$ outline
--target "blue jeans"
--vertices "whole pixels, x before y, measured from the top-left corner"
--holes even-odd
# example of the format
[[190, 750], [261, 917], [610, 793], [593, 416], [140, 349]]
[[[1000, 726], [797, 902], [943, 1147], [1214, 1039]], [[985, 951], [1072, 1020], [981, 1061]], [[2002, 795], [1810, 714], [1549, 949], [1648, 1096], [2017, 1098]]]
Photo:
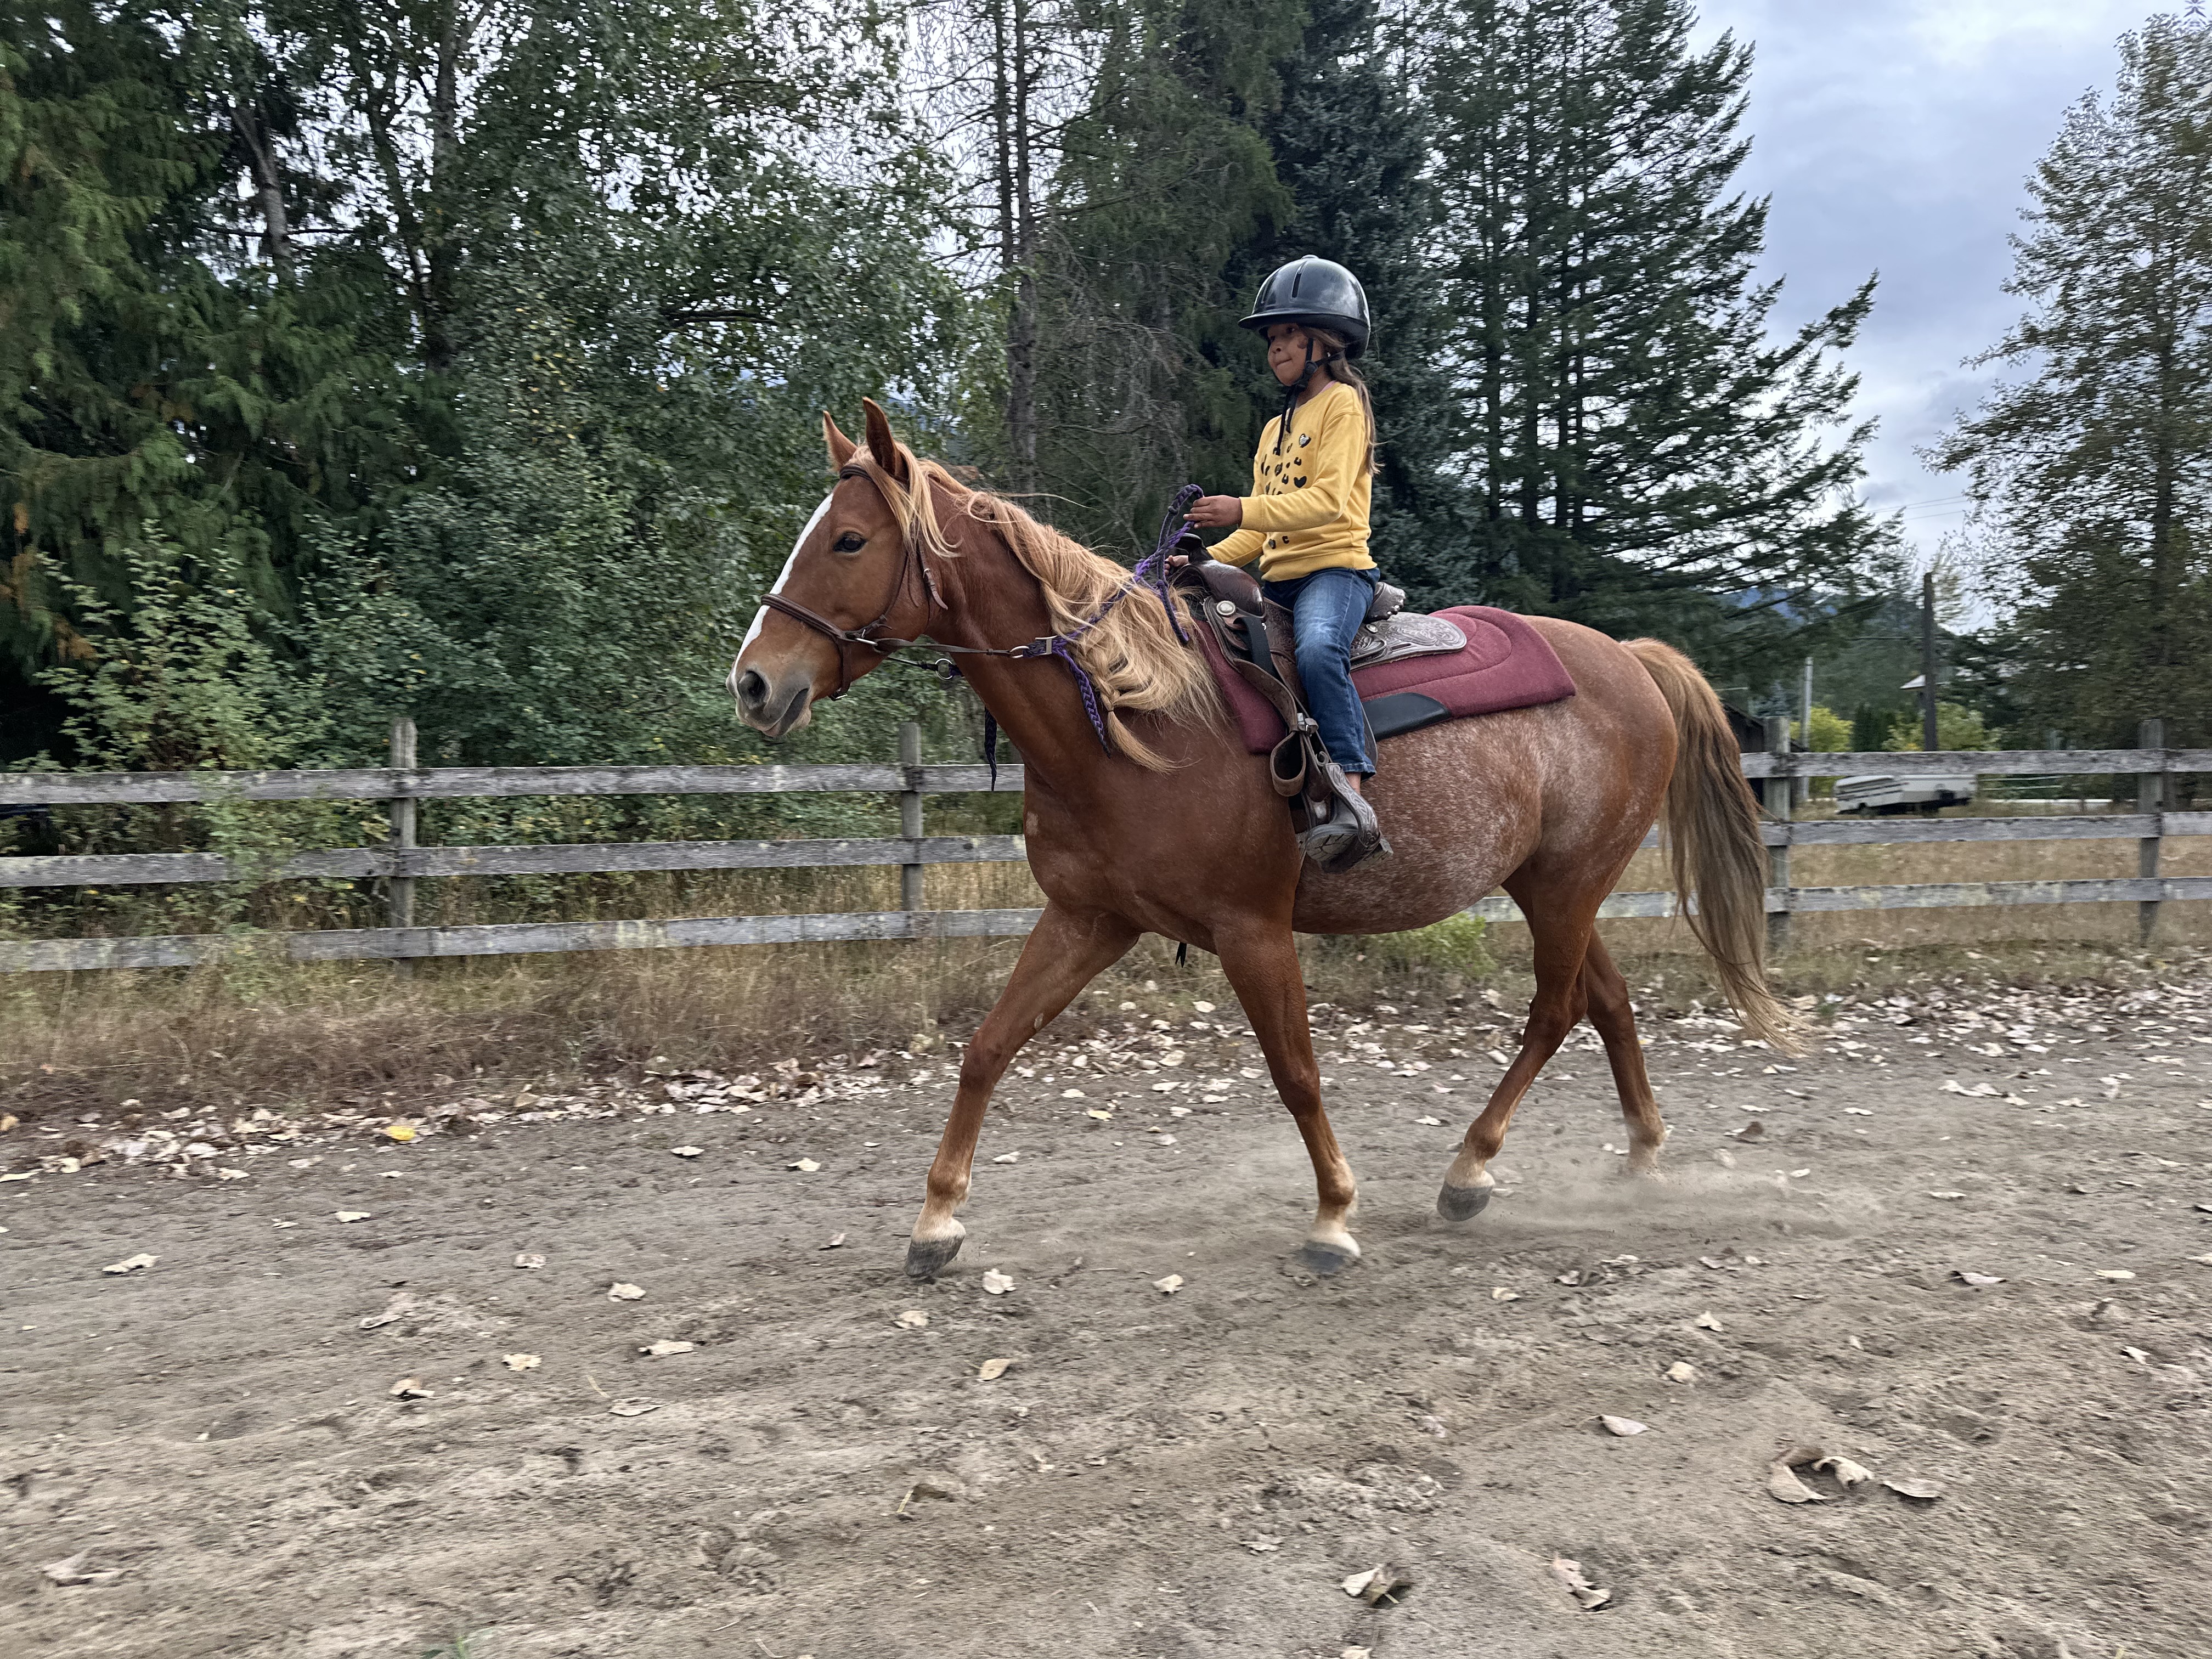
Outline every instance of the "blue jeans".
[[1291, 609], [1294, 617], [1295, 656], [1308, 702], [1330, 757], [1346, 773], [1372, 775], [1376, 763], [1367, 744], [1365, 720], [1348, 671], [1352, 643], [1373, 599], [1380, 573], [1330, 567], [1295, 580], [1262, 584], [1265, 597]]

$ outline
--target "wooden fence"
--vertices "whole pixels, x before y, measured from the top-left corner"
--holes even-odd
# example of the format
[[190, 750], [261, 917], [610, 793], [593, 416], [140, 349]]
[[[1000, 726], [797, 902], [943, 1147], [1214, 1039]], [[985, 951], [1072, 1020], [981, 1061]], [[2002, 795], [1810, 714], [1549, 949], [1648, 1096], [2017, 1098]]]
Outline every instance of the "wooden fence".
[[[376, 800], [387, 804], [390, 832], [384, 845], [301, 853], [264, 870], [205, 853], [0, 858], [0, 887], [96, 886], [320, 878], [382, 879], [388, 926], [283, 933], [0, 940], [0, 972], [187, 966], [255, 951], [304, 961], [434, 958], [587, 950], [1024, 935], [1040, 915], [1036, 909], [930, 910], [923, 903], [927, 866], [1025, 859], [1019, 836], [933, 836], [923, 834], [923, 799], [932, 794], [987, 793], [993, 786], [981, 764], [921, 765], [918, 727], [903, 727], [897, 764], [730, 767], [417, 768], [412, 722], [395, 721], [389, 768], [318, 771], [0, 775], [0, 806], [66, 807], [186, 802]], [[2171, 811], [2170, 774], [2212, 772], [2212, 750], [2164, 749], [2160, 722], [2147, 721], [2136, 750], [1791, 754], [1782, 720], [1768, 721], [1768, 752], [1743, 755], [1744, 775], [1763, 785], [1771, 872], [1766, 902], [1773, 944], [1786, 945], [1791, 915], [1826, 911], [2134, 902], [2146, 938], [2162, 902], [2212, 898], [2212, 878], [2165, 877], [2158, 866], [2165, 838], [2212, 834], [2212, 812]], [[901, 908], [888, 911], [435, 927], [413, 925], [414, 884], [419, 879], [464, 876], [893, 866], [902, 868]], [[417, 845], [416, 807], [424, 799], [778, 793], [808, 792], [883, 793], [899, 798], [902, 834], [895, 838], [443, 847]], [[2044, 817], [1792, 820], [1790, 780], [1875, 772], [1901, 776], [2135, 775], [2136, 812]], [[2138, 875], [2124, 878], [1817, 887], [1792, 885], [1789, 855], [1798, 846], [2131, 838], [2138, 843]], [[1669, 892], [1620, 892], [1606, 900], [1601, 916], [1665, 917], [1675, 911]], [[1493, 896], [1469, 912], [1492, 921], [1518, 917], [1510, 899]], [[1019, 791], [1023, 769], [1001, 766], [997, 791]]]

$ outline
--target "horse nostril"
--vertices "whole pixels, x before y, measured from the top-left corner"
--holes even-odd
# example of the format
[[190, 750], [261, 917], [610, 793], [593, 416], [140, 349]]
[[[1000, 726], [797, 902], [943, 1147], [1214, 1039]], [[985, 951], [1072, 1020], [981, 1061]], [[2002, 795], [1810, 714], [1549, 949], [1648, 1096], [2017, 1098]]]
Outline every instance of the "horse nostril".
[[738, 678], [736, 687], [736, 695], [742, 706], [757, 708], [764, 704], [768, 690], [767, 680], [756, 670], [748, 669]]

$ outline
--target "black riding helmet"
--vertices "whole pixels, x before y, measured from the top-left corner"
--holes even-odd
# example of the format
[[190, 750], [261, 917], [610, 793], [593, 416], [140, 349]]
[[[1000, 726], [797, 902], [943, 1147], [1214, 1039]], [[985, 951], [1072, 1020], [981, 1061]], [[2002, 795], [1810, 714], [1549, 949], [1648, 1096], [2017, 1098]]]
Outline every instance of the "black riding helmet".
[[1263, 331], [1273, 325], [1285, 323], [1316, 326], [1341, 335], [1346, 339], [1346, 357], [1357, 358], [1364, 352], [1371, 331], [1368, 302], [1360, 283], [1346, 266], [1309, 255], [1279, 267], [1261, 283], [1252, 313], [1240, 320], [1241, 327]]

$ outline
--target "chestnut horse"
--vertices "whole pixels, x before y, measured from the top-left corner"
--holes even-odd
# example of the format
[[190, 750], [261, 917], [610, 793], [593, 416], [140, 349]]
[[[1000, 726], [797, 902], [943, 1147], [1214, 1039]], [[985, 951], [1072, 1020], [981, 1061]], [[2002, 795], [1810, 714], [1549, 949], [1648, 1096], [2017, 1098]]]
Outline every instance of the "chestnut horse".
[[[870, 401], [863, 447], [823, 420], [836, 485], [809, 522], [731, 670], [743, 720], [773, 739], [791, 731], [901, 642], [927, 635], [949, 650], [1026, 763], [1024, 823], [1031, 870], [1048, 902], [998, 1000], [969, 1045], [906, 1259], [908, 1274], [931, 1277], [958, 1252], [978, 1134], [993, 1089], [1019, 1049], [1146, 931], [1215, 952], [1265, 1052], [1274, 1085], [1304, 1138], [1317, 1177], [1318, 1210], [1302, 1253], [1318, 1273], [1355, 1261], [1355, 1180], [1325, 1114], [1294, 934], [1401, 932], [1450, 917], [1502, 884], [1528, 918], [1537, 986], [1518, 1051], [1445, 1172], [1437, 1206], [1449, 1219], [1470, 1218], [1489, 1200], [1495, 1159], [1517, 1103], [1572, 1027], [1586, 1015], [1604, 1042], [1627, 1128], [1632, 1171], [1651, 1173], [1667, 1132], [1646, 1074], [1626, 984], [1593, 930], [1597, 910], [1663, 806], [1671, 836], [1675, 886], [1731, 1000], [1753, 1034], [1786, 1046], [1790, 1018], [1766, 987], [1763, 970], [1765, 860], [1754, 806], [1718, 699], [1687, 658], [1655, 640], [1622, 643], [1567, 621], [1531, 618], [1572, 674], [1577, 695], [1558, 703], [1438, 724], [1390, 740], [1372, 790], [1393, 855], [1328, 877], [1302, 860], [1284, 803], [1231, 731], [1199, 652], [1181, 642], [1153, 593], [1129, 591], [1129, 572], [912, 454]], [[1089, 674], [1097, 721], [1069, 665], [1007, 650], [1059, 633]]]

